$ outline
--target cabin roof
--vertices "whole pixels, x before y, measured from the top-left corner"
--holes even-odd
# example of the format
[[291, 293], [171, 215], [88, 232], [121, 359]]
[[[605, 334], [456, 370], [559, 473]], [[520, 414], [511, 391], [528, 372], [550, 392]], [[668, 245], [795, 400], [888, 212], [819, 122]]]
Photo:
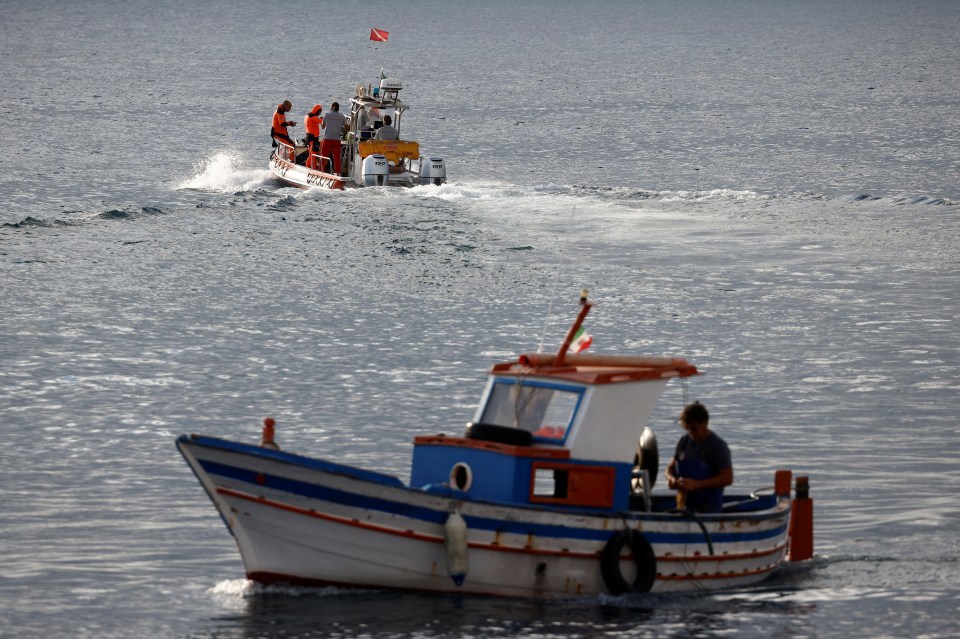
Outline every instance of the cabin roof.
[[495, 364], [491, 370], [491, 374], [510, 376], [527, 376], [548, 377], [589, 384], [603, 384], [654, 380], [677, 377], [687, 377], [699, 374], [697, 368], [682, 358], [579, 354], [569, 354], [564, 357], [562, 365], [554, 366], [556, 355], [540, 353], [528, 353], [519, 356], [517, 360]]

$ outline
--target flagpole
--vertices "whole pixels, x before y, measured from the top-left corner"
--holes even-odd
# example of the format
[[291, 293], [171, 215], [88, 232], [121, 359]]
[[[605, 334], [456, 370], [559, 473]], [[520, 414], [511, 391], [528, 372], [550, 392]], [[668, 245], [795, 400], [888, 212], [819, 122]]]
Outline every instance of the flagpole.
[[564, 365], [567, 352], [576, 334], [581, 327], [586, 316], [592, 307], [592, 303], [588, 301], [588, 290], [582, 289], [580, 298], [581, 309], [576, 320], [570, 329], [563, 343], [555, 356], [552, 367], [561, 367]]

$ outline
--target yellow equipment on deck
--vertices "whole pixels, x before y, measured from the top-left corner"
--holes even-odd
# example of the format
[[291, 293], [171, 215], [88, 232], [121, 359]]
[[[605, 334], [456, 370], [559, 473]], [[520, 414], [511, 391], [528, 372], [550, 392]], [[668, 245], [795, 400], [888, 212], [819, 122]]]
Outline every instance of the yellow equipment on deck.
[[416, 141], [388, 140], [368, 140], [359, 142], [359, 154], [361, 159], [373, 154], [380, 154], [386, 156], [387, 160], [396, 166], [400, 165], [402, 159], [417, 159], [420, 157], [419, 150], [419, 145]]

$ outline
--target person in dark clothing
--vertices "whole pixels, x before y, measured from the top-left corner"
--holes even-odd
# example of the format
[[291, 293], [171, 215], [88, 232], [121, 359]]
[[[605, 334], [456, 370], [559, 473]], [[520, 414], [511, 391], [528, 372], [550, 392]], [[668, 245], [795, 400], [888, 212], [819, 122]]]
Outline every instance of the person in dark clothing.
[[669, 488], [677, 490], [677, 508], [702, 513], [717, 513], [723, 511], [723, 488], [733, 483], [733, 471], [730, 451], [726, 442], [709, 428], [709, 414], [705, 406], [698, 401], [685, 407], [680, 416], [681, 426], [687, 431], [678, 442], [675, 453], [665, 472]]

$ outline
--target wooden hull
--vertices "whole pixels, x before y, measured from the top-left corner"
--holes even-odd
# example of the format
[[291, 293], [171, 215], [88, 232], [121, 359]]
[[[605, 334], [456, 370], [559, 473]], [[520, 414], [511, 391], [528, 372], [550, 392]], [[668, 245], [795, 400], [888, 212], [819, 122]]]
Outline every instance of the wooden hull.
[[[755, 510], [694, 517], [674, 512], [611, 512], [522, 506], [478, 500], [444, 486], [411, 488], [391, 476], [274, 450], [195, 435], [179, 437], [177, 445], [235, 537], [249, 578], [255, 581], [537, 598], [557, 598], [619, 592], [603, 574], [603, 560], [632, 584], [635, 572], [645, 570], [627, 550], [604, 559], [604, 548], [625, 528], [647, 541], [656, 558], [651, 592], [707, 590], [748, 586], [764, 579], [781, 565], [787, 552], [790, 500], [786, 497], [773, 497]], [[444, 526], [455, 511], [466, 524], [466, 578], [457, 586], [447, 569], [451, 540]]]

